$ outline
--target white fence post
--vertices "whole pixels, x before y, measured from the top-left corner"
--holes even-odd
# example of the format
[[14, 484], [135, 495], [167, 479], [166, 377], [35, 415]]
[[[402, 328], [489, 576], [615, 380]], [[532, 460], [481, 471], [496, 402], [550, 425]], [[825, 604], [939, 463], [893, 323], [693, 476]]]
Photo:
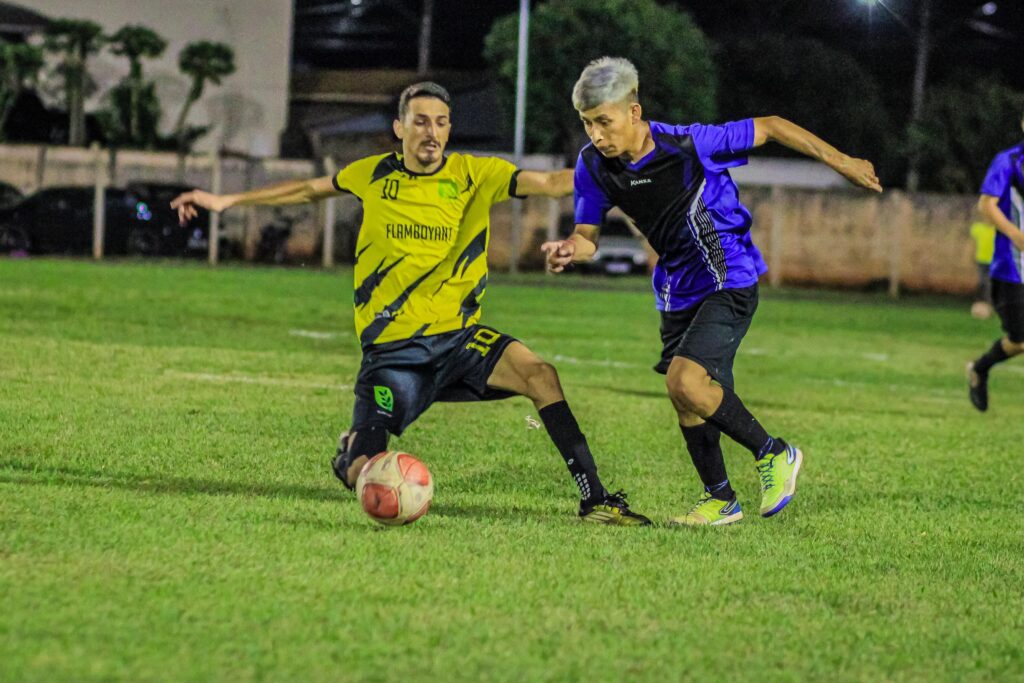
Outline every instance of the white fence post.
[[773, 185], [771, 189], [771, 224], [770, 229], [771, 251], [769, 255], [769, 286], [778, 287], [782, 284], [783, 276], [782, 271], [785, 227], [784, 223], [785, 197], [781, 186]]
[[[336, 215], [336, 200], [333, 196], [324, 201], [323, 221], [322, 258], [322, 267], [326, 269], [334, 266], [335, 221]], [[329, 156], [324, 158], [324, 165], [328, 173], [333, 174], [336, 167], [333, 157]]]
[[519, 269], [519, 261], [522, 238], [524, 209], [523, 204], [528, 200], [522, 199], [512, 201], [512, 215], [511, 236], [510, 255], [509, 272], [513, 273], [517, 273]]
[[894, 229], [889, 231], [888, 236], [883, 232], [880, 236], [889, 249], [889, 284], [888, 293], [891, 298], [899, 298], [902, 260], [902, 244], [904, 234], [913, 219], [913, 204], [909, 193], [894, 192], [892, 195], [898, 206], [894, 214], [897, 220], [897, 224]]
[[47, 145], [40, 145], [38, 149], [37, 156], [34, 191], [37, 191], [42, 188], [45, 176], [47, 149]]
[[[209, 230], [208, 239], [208, 261], [212, 266], [218, 264], [219, 248], [220, 216], [219, 212], [210, 212]], [[215, 150], [211, 155], [212, 165], [211, 192], [216, 195], [221, 193], [222, 176], [221, 161], [219, 150]]]
[[91, 145], [94, 156], [94, 196], [93, 227], [93, 240], [92, 251], [94, 259], [99, 260], [103, 259], [104, 249], [106, 173], [104, 158], [104, 150], [95, 142]]
[[558, 239], [558, 231], [561, 215], [561, 198], [550, 197], [548, 201], [548, 213], [547, 236], [547, 241], [554, 241]]

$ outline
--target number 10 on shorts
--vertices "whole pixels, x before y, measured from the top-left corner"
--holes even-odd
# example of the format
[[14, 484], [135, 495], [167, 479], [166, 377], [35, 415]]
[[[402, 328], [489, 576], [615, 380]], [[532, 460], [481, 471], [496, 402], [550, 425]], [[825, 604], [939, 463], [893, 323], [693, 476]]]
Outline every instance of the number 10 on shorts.
[[478, 351], [482, 356], [486, 356], [491, 349], [494, 342], [500, 338], [501, 334], [490, 329], [482, 328], [474, 334], [474, 340], [467, 344], [465, 348]]

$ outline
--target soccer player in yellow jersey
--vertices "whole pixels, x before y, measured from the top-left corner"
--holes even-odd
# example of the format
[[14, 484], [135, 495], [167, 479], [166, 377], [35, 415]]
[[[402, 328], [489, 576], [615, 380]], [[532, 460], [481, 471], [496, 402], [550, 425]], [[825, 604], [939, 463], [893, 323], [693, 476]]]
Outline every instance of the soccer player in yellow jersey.
[[444, 153], [451, 127], [450, 98], [444, 87], [426, 81], [409, 86], [401, 95], [394, 128], [403, 152], [378, 155], [355, 161], [333, 176], [290, 182], [234, 195], [215, 195], [197, 190], [180, 195], [171, 203], [183, 224], [196, 215], [196, 206], [218, 212], [237, 205], [283, 205], [310, 202], [342, 193], [351, 193], [363, 202], [364, 216], [356, 247], [355, 280], [355, 326], [363, 351], [351, 428], [342, 435], [332, 467], [340, 480], [351, 489], [363, 464], [376, 453], [386, 450], [390, 433], [397, 436], [435, 401], [479, 401], [522, 395], [531, 399], [581, 493], [579, 515], [586, 521], [627, 526], [651, 524], [647, 518], [630, 510], [624, 492], [609, 493], [602, 484], [589, 447], [564, 397], [556, 371], [515, 338], [480, 324], [480, 300], [486, 288], [490, 206], [512, 197], [535, 195], [561, 196], [573, 192], [573, 171], [545, 172], [521, 171], [500, 158]]

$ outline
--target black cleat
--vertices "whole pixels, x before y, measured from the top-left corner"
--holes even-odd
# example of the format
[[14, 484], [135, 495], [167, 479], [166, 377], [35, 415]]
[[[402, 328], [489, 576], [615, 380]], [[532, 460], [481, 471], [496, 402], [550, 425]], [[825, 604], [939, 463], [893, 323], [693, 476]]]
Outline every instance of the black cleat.
[[621, 490], [611, 494], [607, 494], [602, 500], [590, 503], [581, 500], [579, 514], [580, 518], [587, 522], [611, 525], [626, 526], [649, 526], [653, 523], [647, 517], [630, 511], [626, 493]]
[[967, 374], [969, 389], [969, 397], [972, 404], [978, 411], [984, 412], [988, 409], [987, 373], [983, 374], [975, 371], [973, 362], [967, 363]]

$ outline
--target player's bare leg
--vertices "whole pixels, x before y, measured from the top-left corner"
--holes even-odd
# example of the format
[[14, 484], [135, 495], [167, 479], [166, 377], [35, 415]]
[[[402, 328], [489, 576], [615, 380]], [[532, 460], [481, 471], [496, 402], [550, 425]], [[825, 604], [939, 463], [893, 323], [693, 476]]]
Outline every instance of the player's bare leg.
[[488, 386], [526, 396], [532, 400], [551, 439], [562, 456], [581, 494], [580, 517], [587, 521], [624, 526], [649, 525], [651, 520], [630, 511], [624, 492], [608, 493], [597, 474], [597, 468], [584, 435], [566, 401], [555, 368], [540, 358], [520, 342], [513, 342], [506, 348], [488, 380]]

